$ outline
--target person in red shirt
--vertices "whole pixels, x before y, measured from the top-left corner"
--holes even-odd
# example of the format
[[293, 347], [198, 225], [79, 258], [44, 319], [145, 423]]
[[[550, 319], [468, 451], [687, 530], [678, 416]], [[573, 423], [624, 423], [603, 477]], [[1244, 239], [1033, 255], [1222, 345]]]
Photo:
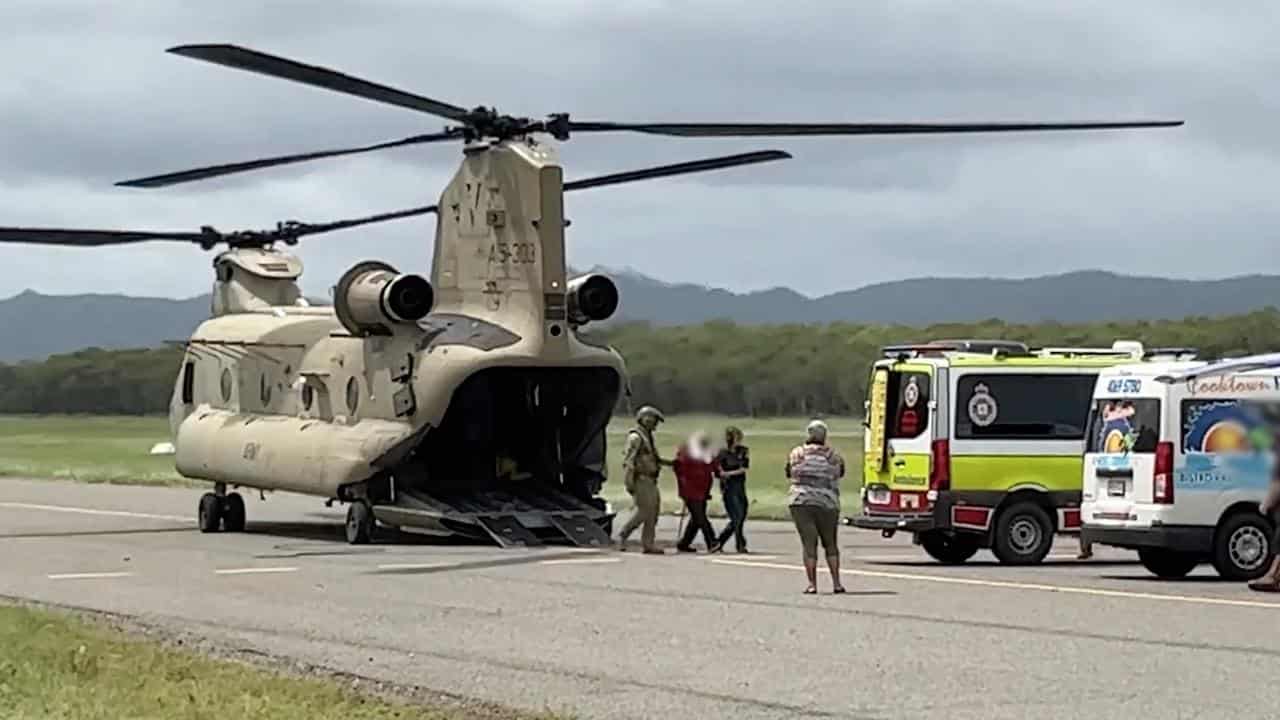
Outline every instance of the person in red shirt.
[[707, 516], [707, 504], [710, 499], [716, 467], [715, 457], [710, 446], [710, 437], [704, 432], [699, 431], [678, 449], [673, 466], [677, 481], [678, 492], [687, 509], [690, 521], [676, 547], [679, 552], [696, 552], [692, 546], [697, 533], [701, 531], [708, 551], [713, 552], [718, 549], [715, 533]]

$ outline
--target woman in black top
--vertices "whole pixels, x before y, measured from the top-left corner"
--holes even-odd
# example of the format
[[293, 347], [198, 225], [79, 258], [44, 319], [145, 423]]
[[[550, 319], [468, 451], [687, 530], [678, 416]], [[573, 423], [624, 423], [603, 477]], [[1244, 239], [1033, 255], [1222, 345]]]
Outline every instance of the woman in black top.
[[748, 507], [748, 500], [745, 489], [747, 468], [749, 468], [749, 454], [747, 446], [742, 444], [743, 434], [737, 427], [728, 427], [725, 434], [726, 445], [717, 456], [717, 474], [720, 478], [723, 504], [729, 520], [719, 537], [717, 545], [722, 549], [732, 534], [735, 538], [737, 552], [746, 554], [748, 551], [743, 529]]

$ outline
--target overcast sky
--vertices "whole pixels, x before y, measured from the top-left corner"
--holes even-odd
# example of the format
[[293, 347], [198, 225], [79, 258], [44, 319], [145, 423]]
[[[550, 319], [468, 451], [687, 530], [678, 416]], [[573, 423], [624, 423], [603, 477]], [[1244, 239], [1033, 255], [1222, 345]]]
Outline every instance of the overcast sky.
[[[746, 290], [783, 285], [814, 295], [915, 276], [1024, 276], [1087, 268], [1192, 278], [1280, 272], [1275, 243], [1280, 182], [1279, 4], [1259, 1], [1220, 4], [1163, 0], [1115, 2], [938, 1], [785, 2], [527, 0], [481, 3], [444, 0], [141, 2], [126, 0], [6, 0], [0, 7], [6, 41], [0, 51], [0, 224], [143, 229], [252, 228], [289, 218], [320, 221], [432, 203], [458, 161], [459, 146], [449, 143], [318, 162], [157, 190], [115, 188], [116, 180], [206, 164], [373, 142], [438, 130], [445, 120], [167, 54], [175, 44], [227, 42], [292, 57], [468, 107], [481, 104], [532, 116], [564, 111], [579, 119], [630, 121], [779, 121], [1184, 119], [1184, 128], [1103, 132], [838, 139], [670, 139], [645, 135], [578, 137], [561, 147], [566, 179], [750, 149], [785, 148], [795, 159], [753, 167], [574, 193], [567, 200], [570, 263], [630, 268], [658, 278]], [[0, 247], [0, 297], [29, 288], [48, 293], [103, 292], [186, 297], [209, 291], [211, 255], [192, 247], [151, 243], [109, 250]], [[382, 258], [405, 270], [429, 271], [434, 219], [428, 217], [314, 237], [302, 247], [305, 290], [322, 294], [346, 267], [363, 259]]]

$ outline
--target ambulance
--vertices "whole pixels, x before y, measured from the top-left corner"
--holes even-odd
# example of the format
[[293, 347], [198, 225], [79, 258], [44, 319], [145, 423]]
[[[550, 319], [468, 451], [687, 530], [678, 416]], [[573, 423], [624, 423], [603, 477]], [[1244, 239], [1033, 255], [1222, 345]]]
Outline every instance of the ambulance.
[[870, 370], [865, 418], [862, 511], [845, 522], [860, 529], [880, 530], [886, 538], [905, 531], [933, 558], [944, 563], [963, 563], [983, 548], [990, 548], [1001, 564], [1032, 565], [1044, 560], [1057, 533], [1078, 531], [1080, 523], [1082, 456], [1094, 388], [1100, 373], [1111, 366], [1166, 357], [1193, 356], [1188, 349], [1146, 350], [1140, 342], [1116, 341], [1111, 348], [1030, 348], [1024, 343], [986, 340], [940, 340], [922, 344], [887, 346]]
[[1267, 570], [1275, 550], [1273, 521], [1259, 512], [1274, 466], [1276, 429], [1280, 422], [1280, 353], [1213, 362], [1125, 365], [1108, 369], [1099, 376], [1095, 390], [1083, 470], [1082, 535], [1095, 543], [1136, 550], [1143, 565], [1154, 575], [1165, 578], [1183, 577], [1201, 563], [1210, 563], [1221, 577], [1236, 580], [1256, 579]]

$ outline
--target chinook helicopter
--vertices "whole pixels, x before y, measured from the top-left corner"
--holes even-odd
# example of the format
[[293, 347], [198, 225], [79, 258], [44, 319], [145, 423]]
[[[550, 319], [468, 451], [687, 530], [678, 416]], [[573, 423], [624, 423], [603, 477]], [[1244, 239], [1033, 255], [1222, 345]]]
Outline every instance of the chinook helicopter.
[[[553, 540], [587, 546], [609, 545], [614, 512], [599, 495], [606, 478], [606, 425], [628, 387], [623, 357], [582, 334], [583, 326], [609, 318], [620, 304], [616, 285], [604, 274], [566, 277], [564, 192], [790, 158], [779, 149], [744, 153], [564, 182], [554, 143], [578, 133], [630, 132], [679, 137], [874, 135], [1176, 127], [1181, 121], [1058, 123], [629, 123], [575, 120], [563, 113], [536, 119], [501, 114], [494, 108], [467, 109], [333, 71], [229, 44], [175, 46], [171, 53], [418, 111], [453, 122], [442, 130], [388, 142], [211, 166], [121, 182], [120, 186], [154, 188], [247, 171], [418, 144], [460, 141], [461, 165], [434, 205], [326, 223], [285, 222], [272, 229], [224, 233], [207, 226], [193, 232], [0, 228], [0, 242], [93, 246], [170, 240], [223, 249], [215, 256], [211, 316], [188, 338], [168, 411], [176, 469], [182, 476], [214, 483], [198, 503], [198, 525], [203, 532], [244, 530], [245, 500], [233, 488], [293, 491], [347, 504], [346, 540], [368, 543], [378, 527], [488, 539], [500, 545], [536, 545]], [[310, 307], [300, 292], [301, 261], [283, 249], [305, 237], [431, 213], [437, 217], [430, 279], [373, 260], [356, 264], [337, 280], [331, 307]]]

